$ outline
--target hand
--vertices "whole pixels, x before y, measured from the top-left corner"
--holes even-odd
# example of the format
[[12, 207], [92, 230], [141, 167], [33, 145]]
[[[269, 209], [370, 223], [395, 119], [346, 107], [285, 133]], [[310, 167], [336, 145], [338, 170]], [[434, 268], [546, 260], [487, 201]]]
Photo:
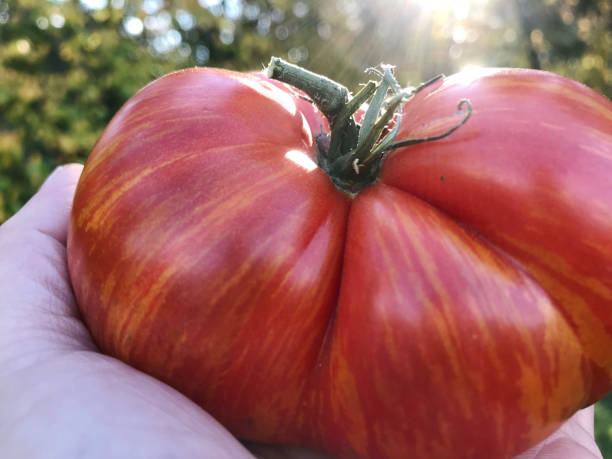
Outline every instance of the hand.
[[66, 241], [69, 213], [74, 192], [82, 167], [73, 165], [60, 168], [51, 175], [36, 195], [13, 217], [0, 227], [0, 448], [3, 458], [12, 459], [49, 457], [66, 458], [252, 458], [245, 448], [211, 417], [190, 401], [166, 385], [116, 360], [99, 353], [78, 314], [66, 267]]
[[[71, 202], [82, 167], [78, 165], [60, 167], [50, 176], [37, 194], [14, 216], [0, 227], [0, 449], [3, 459], [38, 458], [45, 457], [86, 458], [252, 458], [251, 453], [207, 413], [170, 387], [110, 357], [100, 354], [80, 318], [72, 292], [66, 266], [66, 239]], [[575, 459], [602, 458], [593, 440], [593, 409], [589, 408], [578, 413], [541, 445], [521, 455], [517, 459], [571, 458]], [[276, 447], [249, 444], [249, 449], [260, 458], [312, 459], [326, 457], [302, 448]]]
[[514, 459], [602, 459], [601, 453], [594, 439], [594, 408], [591, 406], [577, 412], [556, 431], [550, 436], [538, 445], [519, 455]]

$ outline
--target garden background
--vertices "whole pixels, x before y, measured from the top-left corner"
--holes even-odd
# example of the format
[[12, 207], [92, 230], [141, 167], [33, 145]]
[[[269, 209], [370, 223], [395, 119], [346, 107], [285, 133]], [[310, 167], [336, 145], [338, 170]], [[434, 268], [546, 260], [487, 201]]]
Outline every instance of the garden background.
[[[57, 165], [69, 162], [84, 162], [99, 134], [115, 112], [138, 89], [155, 78], [176, 69], [194, 66], [212, 66], [244, 70], [263, 68], [272, 54], [323, 73], [355, 90], [366, 78], [362, 70], [382, 62], [396, 65], [398, 80], [405, 85], [418, 83], [440, 73], [450, 74], [472, 66], [504, 66], [537, 68], [553, 71], [580, 81], [612, 98], [612, 2], [608, 0], [178, 0], [11, 0], [0, 0], [0, 223], [16, 212]], [[606, 458], [612, 458], [612, 395], [596, 404], [596, 438]]]

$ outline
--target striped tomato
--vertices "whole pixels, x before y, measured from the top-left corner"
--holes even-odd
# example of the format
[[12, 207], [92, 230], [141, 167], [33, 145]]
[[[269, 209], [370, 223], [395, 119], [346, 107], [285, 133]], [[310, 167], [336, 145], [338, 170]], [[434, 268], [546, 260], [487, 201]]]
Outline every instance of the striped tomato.
[[[163, 76], [137, 93], [117, 113], [92, 150], [76, 192], [68, 241], [69, 270], [82, 315], [101, 350], [168, 383], [202, 406], [239, 438], [261, 442], [306, 445], [340, 457], [397, 458], [507, 458], [542, 440], [574, 412], [605, 395], [612, 383], [612, 102], [574, 81], [553, 74], [527, 70], [484, 70], [437, 80], [418, 91], [399, 93], [394, 99], [403, 109], [395, 139], [431, 138], [457, 124], [465, 110], [451, 114], [460, 99], [469, 99], [471, 118], [452, 134], [435, 141], [389, 148], [379, 153], [370, 174], [367, 160], [349, 155], [369, 140], [337, 141], [343, 114], [331, 115], [324, 99], [308, 93], [330, 119], [332, 131], [311, 102], [266, 77], [200, 67]], [[363, 186], [342, 187], [351, 174], [371, 177]], [[374, 129], [369, 151], [375, 151], [379, 140]], [[328, 177], [341, 168], [345, 178]]]

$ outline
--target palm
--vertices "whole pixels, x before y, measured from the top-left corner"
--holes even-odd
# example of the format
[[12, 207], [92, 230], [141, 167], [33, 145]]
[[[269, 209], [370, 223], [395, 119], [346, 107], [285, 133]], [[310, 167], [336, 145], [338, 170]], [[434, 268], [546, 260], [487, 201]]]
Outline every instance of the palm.
[[[115, 360], [97, 353], [86, 329], [79, 319], [67, 276], [65, 257], [65, 244], [68, 213], [72, 194], [62, 187], [70, 186], [69, 182], [56, 180], [46, 185], [56, 187], [26, 205], [22, 212], [0, 228], [0, 252], [11, 265], [4, 264], [0, 285], [0, 296], [3, 300], [0, 310], [0, 393], [2, 410], [0, 414], [0, 429], [4, 434], [3, 457], [39, 457], [42, 446], [45, 455], [53, 457], [233, 457], [248, 456], [246, 450], [204, 412], [169, 387]], [[71, 174], [73, 188], [80, 169], [61, 172]]]
[[[99, 353], [79, 317], [67, 274], [65, 249], [66, 231], [71, 200], [80, 171], [80, 166], [70, 166], [55, 174], [45, 185], [42, 191], [13, 218], [0, 227], [0, 344], [0, 447], [4, 458], [39, 457], [127, 457], [136, 458], [177, 457], [181, 458], [202, 457], [229, 458], [252, 457], [248, 450], [205, 412], [170, 387], [114, 359]], [[258, 457], [308, 459], [322, 456], [308, 450], [248, 445]], [[599, 457], [578, 443], [593, 445], [592, 434], [581, 427], [589, 418], [576, 418], [567, 428], [577, 442], [575, 458]], [[545, 452], [537, 449], [518, 457], [528, 459]], [[567, 449], [568, 443], [559, 444], [555, 444]]]

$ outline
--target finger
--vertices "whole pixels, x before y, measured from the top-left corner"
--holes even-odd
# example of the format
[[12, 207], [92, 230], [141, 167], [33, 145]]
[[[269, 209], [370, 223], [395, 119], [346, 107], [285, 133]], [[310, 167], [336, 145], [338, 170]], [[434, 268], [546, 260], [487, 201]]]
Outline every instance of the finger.
[[593, 426], [594, 410], [593, 405], [577, 412], [549, 437], [539, 444], [514, 459], [556, 459], [562, 457], [566, 457], [574, 459], [591, 459], [596, 458], [601, 459], [601, 453], [594, 439]]
[[[599, 450], [594, 440], [594, 407], [590, 406], [575, 413], [557, 432], [558, 437], [566, 441], [572, 441], [576, 444], [588, 450], [597, 457], [601, 457]], [[551, 442], [543, 448], [545, 451], [550, 450], [555, 451], [559, 446], [555, 442]], [[582, 456], [570, 456], [572, 457], [581, 458]], [[590, 457], [592, 456], [583, 456]]]
[[40, 189], [21, 210], [0, 227], [0, 252], [3, 256], [0, 260], [0, 359], [7, 358], [13, 362], [29, 363], [32, 359], [16, 358], [27, 354], [32, 358], [54, 349], [94, 349], [89, 335], [78, 316], [77, 308], [72, 293], [66, 265], [66, 252], [65, 243], [72, 199], [82, 166], [70, 165], [56, 169], [48, 178]]
[[26, 234], [33, 230], [43, 233], [65, 245], [70, 212], [75, 189], [83, 167], [79, 164], [70, 164], [57, 168], [47, 179], [36, 194], [25, 204], [23, 208], [3, 225], [5, 231], [11, 230], [15, 234]]
[[559, 438], [545, 445], [537, 454], [534, 459], [557, 459], [561, 458], [584, 459], [601, 459], [601, 455], [595, 453], [588, 448], [582, 445], [577, 443], [573, 440], [568, 438]]
[[57, 168], [47, 179], [36, 194], [24, 205], [22, 209], [0, 227], [0, 251], [3, 255], [0, 265], [0, 296], [4, 300], [2, 306], [15, 308], [19, 305], [36, 305], [37, 312], [45, 309], [57, 313], [61, 310], [67, 314], [66, 305], [72, 303], [72, 299], [66, 267], [65, 244], [71, 206], [76, 185], [82, 169], [81, 165], [73, 164]]
[[583, 428], [590, 436], [594, 436], [594, 405], [592, 405], [579, 411], [574, 415], [576, 419], [577, 424]]

